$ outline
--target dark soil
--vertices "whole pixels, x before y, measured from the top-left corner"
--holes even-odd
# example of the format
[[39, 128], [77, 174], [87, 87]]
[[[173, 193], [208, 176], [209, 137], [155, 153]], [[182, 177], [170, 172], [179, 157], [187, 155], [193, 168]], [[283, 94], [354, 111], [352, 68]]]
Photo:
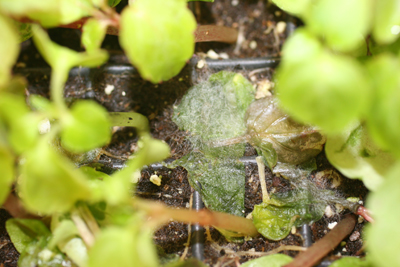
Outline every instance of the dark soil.
[[[134, 70], [127, 65], [127, 59], [119, 53], [114, 53], [106, 66], [96, 70], [76, 69], [74, 75], [70, 77], [66, 85], [65, 97], [75, 99], [92, 99], [100, 103], [110, 111], [136, 111], [146, 116], [149, 120], [151, 132], [154, 138], [164, 140], [171, 148], [171, 159], [178, 159], [190, 151], [191, 145], [185, 138], [188, 133], [179, 130], [172, 120], [173, 107], [191, 85], [209, 74], [207, 68], [197, 70], [196, 77], [192, 77], [192, 66], [188, 65], [178, 76], [167, 82], [155, 85], [141, 79]], [[210, 48], [219, 53], [225, 52], [231, 57], [254, 57], [279, 55], [280, 47], [285, 38], [285, 33], [274, 35], [273, 30], [267, 34], [262, 33], [270, 27], [274, 28], [279, 21], [285, 21], [289, 18], [275, 7], [268, 5], [266, 1], [238, 1], [238, 5], [233, 6], [231, 0], [217, 0], [213, 3], [195, 2], [193, 8], [200, 24], [213, 24], [243, 28], [246, 41], [242, 43], [239, 54], [234, 54], [235, 45], [208, 43], [198, 44], [195, 50], [199, 52], [207, 52]], [[188, 209], [192, 190], [189, 184], [186, 170], [180, 167], [173, 169], [150, 167], [142, 171], [141, 179], [137, 186], [136, 195], [143, 198], [158, 200], [170, 206]], [[212, 265], [234, 266], [251, 258], [252, 252], [266, 252], [284, 245], [303, 246], [302, 238], [297, 231], [279, 242], [271, 241], [259, 236], [238, 244], [228, 243], [220, 233], [211, 227], [210, 232], [214, 243], [207, 242], [205, 246], [205, 263]], [[23, 44], [24, 48], [19, 59], [15, 72], [23, 74], [29, 82], [28, 90], [29, 94], [39, 94], [49, 98], [48, 92], [50, 73], [47, 65], [29, 41]], [[188, 225], [177, 222], [172, 222], [160, 228], [155, 234], [153, 241], [164, 249], [165, 253], [183, 255], [188, 239]], [[127, 156], [135, 151], [137, 138], [135, 130], [131, 128], [114, 128], [113, 141], [104, 149], [115, 156]], [[260, 183], [256, 164], [246, 164], [245, 203], [245, 216], [252, 212], [254, 205], [262, 202]], [[0, 266], [16, 266], [18, 254], [11, 243], [4, 227], [5, 221], [10, 217], [4, 210], [0, 210]], [[363, 245], [362, 237], [356, 238], [358, 232], [362, 235], [364, 223], [357, 223], [352, 240], [345, 238], [345, 243], [330, 254], [329, 259], [337, 258], [339, 254], [344, 255], [356, 255]], [[358, 197], [363, 201], [368, 192], [360, 181], [347, 179], [341, 176], [342, 181], [339, 187], [335, 189], [336, 193], [344, 197]], [[332, 182], [327, 176], [318, 177], [318, 172], [333, 169], [322, 152], [317, 158], [318, 170], [313, 172], [309, 178], [323, 188], [331, 188]], [[332, 218], [325, 217], [311, 226], [313, 241], [317, 241], [329, 231], [328, 223], [340, 221], [340, 214], [335, 214]], [[290, 183], [282, 177], [275, 176], [267, 169], [266, 174], [268, 191], [283, 192], [292, 189]], [[94, 166], [109, 172], [121, 167], [122, 161], [103, 154]], [[61, 33], [64, 38], [58, 39], [57, 31], [52, 38], [60, 42], [66, 39], [71, 40], [70, 47], [80, 51], [79, 32], [64, 28]], [[272, 80], [274, 69], [266, 69], [259, 72], [242, 71], [244, 75], [255, 83], [264, 79]], [[158, 186], [149, 181], [149, 177], [155, 173], [162, 176], [162, 185]], [[104, 45], [113, 50], [119, 50], [114, 37], [110, 37]], [[255, 150], [248, 144], [245, 156], [256, 156]], [[107, 85], [115, 86], [113, 92], [107, 96], [104, 90]], [[124, 72], [112, 71], [115, 65], [128, 67]], [[287, 255], [296, 256], [298, 252], [292, 251], [283, 251]], [[250, 48], [250, 41], [255, 41], [258, 46], [254, 49]], [[236, 252], [248, 252], [247, 256], [237, 255]], [[190, 248], [186, 257], [192, 257]]]

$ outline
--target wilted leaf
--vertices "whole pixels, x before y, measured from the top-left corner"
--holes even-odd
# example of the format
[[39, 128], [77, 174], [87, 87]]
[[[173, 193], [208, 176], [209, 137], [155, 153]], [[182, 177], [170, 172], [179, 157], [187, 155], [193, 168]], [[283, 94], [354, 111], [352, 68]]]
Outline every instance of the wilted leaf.
[[325, 151], [330, 163], [347, 177], [352, 178], [362, 179], [367, 188], [372, 191], [376, 190], [383, 181], [384, 177], [395, 161], [392, 155], [387, 152], [382, 151], [372, 140], [364, 126], [356, 124], [356, 125], [341, 133], [341, 134], [329, 136], [325, 147]]
[[186, 1], [182, 0], [172, 0], [168, 1], [160, 0], [136, 0], [133, 4], [125, 8], [121, 15], [121, 21], [119, 39], [121, 44], [132, 64], [136, 66], [139, 72], [143, 78], [155, 83], [169, 79], [178, 74], [192, 55], [194, 51], [194, 31], [196, 27], [196, 22], [193, 15], [187, 7]]
[[[299, 226], [305, 223], [311, 223], [322, 218], [326, 206], [326, 202], [320, 200], [312, 195], [311, 191], [300, 189], [298, 190], [294, 190], [279, 194], [272, 194], [270, 200], [255, 206], [252, 214], [253, 218], [253, 222], [258, 231], [265, 237], [271, 240], [280, 240], [286, 237], [290, 232], [292, 226]], [[331, 192], [327, 191], [325, 192], [328, 194]]]
[[248, 142], [260, 150], [271, 168], [275, 166], [277, 162], [281, 162], [295, 164], [300, 164], [316, 156], [322, 149], [326, 139], [314, 127], [306, 126], [296, 122], [281, 110], [279, 109], [277, 101], [272, 97], [267, 97], [253, 102], [248, 108], [246, 117]]

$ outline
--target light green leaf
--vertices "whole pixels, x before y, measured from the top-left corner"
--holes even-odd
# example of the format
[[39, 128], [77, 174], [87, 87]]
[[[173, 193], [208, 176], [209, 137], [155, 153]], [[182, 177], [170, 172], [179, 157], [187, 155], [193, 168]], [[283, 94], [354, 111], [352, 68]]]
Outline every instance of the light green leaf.
[[76, 238], [71, 238], [69, 241], [64, 244], [60, 245], [60, 250], [63, 252], [79, 266], [87, 266], [88, 256], [87, 248], [85, 244], [81, 238], [75, 237]]
[[[252, 214], [253, 218], [253, 222], [260, 234], [269, 239], [277, 241], [286, 237], [290, 232], [292, 226], [299, 226], [305, 223], [312, 223], [322, 218], [326, 205], [326, 203], [315, 198], [310, 190], [299, 189], [301, 190], [294, 190], [279, 194], [271, 194], [270, 199], [268, 201], [255, 206]], [[331, 192], [326, 190], [325, 194], [330, 194]]]
[[77, 153], [85, 152], [97, 147], [101, 147], [109, 142], [111, 137], [111, 126], [106, 109], [93, 101], [76, 101], [71, 108], [71, 116], [66, 116], [62, 119], [63, 129], [61, 135], [61, 140], [64, 147], [72, 152]]
[[71, 23], [85, 16], [89, 16], [94, 9], [89, 0], [50, 0], [42, 1], [20, 0], [2, 0], [0, 3], [0, 10], [5, 13], [17, 17], [27, 17], [35, 21], [37, 21], [45, 27], [53, 27], [58, 25]]
[[[318, 126], [323, 130], [330, 133], [341, 131], [365, 113], [370, 101], [371, 92], [366, 77], [360, 64], [354, 59], [347, 57], [324, 52], [310, 58], [301, 65], [295, 64], [290, 64], [284, 65], [278, 70], [277, 79], [278, 80], [276, 89], [283, 108], [295, 119], [301, 122]], [[287, 60], [284, 54], [283, 62]]]
[[364, 42], [364, 38], [369, 31], [373, 7], [375, 1], [369, 0], [354, 0], [350, 1], [346, 0], [321, 0], [314, 2], [310, 10], [305, 17], [306, 24], [312, 31], [325, 39], [327, 45], [337, 51], [348, 52], [357, 48]]
[[375, 145], [368, 133], [365, 126], [357, 124], [340, 133], [342, 134], [329, 136], [325, 147], [325, 151], [329, 162], [343, 174], [347, 177], [351, 178], [362, 179], [367, 188], [372, 191], [376, 190], [383, 181], [384, 177], [395, 161], [392, 155], [387, 152], [385, 152]]
[[35, 241], [39, 240], [42, 237], [47, 237], [51, 234], [47, 227], [41, 221], [32, 219], [19, 219], [13, 218], [6, 221], [6, 228], [12, 242], [15, 247], [19, 253], [23, 253], [28, 245]]
[[141, 133], [149, 132], [149, 130], [148, 121], [146, 117], [138, 113], [134, 112], [109, 112], [110, 119], [111, 121], [111, 125], [115, 126], [128, 127], [134, 127]]
[[331, 267], [373, 267], [373, 266], [369, 260], [369, 257], [366, 258], [368, 259], [363, 258], [351, 257], [344, 257], [342, 258], [337, 260], [333, 262], [330, 266]]
[[282, 254], [274, 254], [276, 255], [271, 255], [265, 256], [252, 260], [248, 261], [245, 263], [240, 266], [242, 267], [281, 267], [293, 261], [293, 260], [294, 259], [289, 256]]
[[6, 199], [11, 189], [12, 182], [14, 181], [14, 164], [15, 158], [14, 156], [8, 148], [2, 145], [0, 145], [0, 205], [2, 205]]
[[374, 12], [375, 14], [373, 23], [373, 27], [372, 31], [374, 39], [380, 43], [390, 43], [394, 41], [399, 38], [400, 22], [400, 2], [397, 0], [386, 0], [384, 1], [375, 1]]
[[52, 234], [51, 239], [50, 239], [48, 244], [48, 248], [52, 250], [56, 246], [64, 243], [73, 237], [74, 237], [80, 234], [77, 228], [74, 223], [70, 220], [62, 220], [56, 227], [52, 232]]
[[[0, 69], [0, 89], [6, 86], [6, 85], [10, 79], [12, 66], [14, 65], [18, 56], [19, 50], [19, 38], [18, 33], [11, 20], [0, 14], [0, 27], [1, 37], [3, 41], [0, 44], [0, 56], [1, 60]], [[1, 7], [1, 0], [0, 5]]]
[[152, 243], [151, 234], [148, 230], [143, 230], [138, 227], [126, 228], [109, 227], [109, 228], [103, 230], [98, 236], [94, 245], [89, 252], [89, 256], [88, 267], [107, 267], [111, 266], [128, 267], [134, 266], [153, 267], [157, 267], [158, 265], [157, 257], [155, 248]]
[[168, 1], [160, 0], [136, 0], [133, 4], [125, 8], [121, 15], [120, 34], [119, 32], [120, 43], [133, 65], [137, 67], [139, 72], [143, 78], [155, 83], [169, 79], [178, 74], [192, 55], [194, 51], [194, 35], [193, 33], [196, 28], [196, 22], [193, 15], [187, 7], [186, 1], [182, 0], [172, 0]]
[[367, 226], [365, 239], [368, 240], [368, 255], [374, 266], [387, 267], [400, 266], [400, 259], [398, 256], [398, 241], [400, 237], [400, 229], [397, 224], [400, 220], [400, 211], [398, 208], [398, 203], [400, 203], [400, 165], [398, 164], [390, 170], [381, 186], [376, 191], [369, 195], [367, 202], [367, 206], [374, 216], [374, 223]]
[[18, 186], [19, 195], [23, 201], [26, 208], [31, 211], [35, 212], [39, 212], [43, 214], [51, 214], [55, 212], [65, 212], [71, 209], [78, 200], [90, 199], [91, 195], [89, 186], [85, 176], [68, 160], [59, 154], [55, 152], [53, 148], [43, 139], [38, 146], [25, 155], [25, 161], [20, 168], [21, 176], [20, 174]]
[[101, 21], [92, 18], [88, 20], [87, 20], [83, 27], [82, 28], [82, 36], [81, 41], [87, 52], [91, 53], [89, 52], [95, 51], [100, 48], [104, 38], [106, 34], [106, 32], [108, 25], [105, 23]]
[[382, 148], [394, 152], [398, 157], [400, 154], [400, 141], [399, 137], [400, 133], [400, 91], [398, 90], [400, 85], [400, 78], [398, 74], [400, 70], [400, 63], [398, 58], [392, 55], [382, 54], [370, 60], [368, 67], [374, 90], [373, 99], [370, 111], [367, 118], [367, 123], [368, 129], [375, 142]]
[[39, 124], [44, 118], [39, 114], [29, 113], [24, 116], [17, 119], [10, 125], [9, 141], [12, 146], [17, 153], [22, 153], [31, 148], [35, 146], [38, 140], [39, 136]]
[[278, 103], [274, 97], [266, 97], [253, 102], [249, 107], [246, 116], [248, 142], [255, 147], [260, 149], [270, 168], [273, 168], [277, 162], [281, 162], [295, 164], [299, 164], [307, 161], [314, 157], [322, 151], [326, 138], [318, 132], [315, 127], [303, 125], [294, 121], [278, 107]]

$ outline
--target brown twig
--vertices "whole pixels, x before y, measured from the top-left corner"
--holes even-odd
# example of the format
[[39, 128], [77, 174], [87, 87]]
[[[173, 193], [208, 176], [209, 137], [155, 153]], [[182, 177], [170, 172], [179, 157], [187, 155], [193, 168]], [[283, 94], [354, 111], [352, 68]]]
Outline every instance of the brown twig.
[[327, 254], [335, 248], [345, 237], [351, 233], [355, 226], [357, 220], [355, 214], [347, 214], [336, 226], [333, 230], [329, 232], [326, 236], [319, 240], [304, 252], [299, 254], [294, 260], [294, 261], [284, 266], [285, 267], [310, 267], [315, 265], [319, 261]]
[[149, 217], [160, 224], [168, 221], [171, 219], [182, 222], [191, 223], [197, 223], [203, 226], [211, 225], [217, 227], [241, 233], [245, 235], [254, 237], [258, 235], [258, 231], [254, 226], [251, 220], [241, 217], [219, 212], [211, 211], [205, 209], [198, 211], [171, 208], [159, 202], [135, 198], [132, 202], [132, 205], [137, 208], [146, 212]]

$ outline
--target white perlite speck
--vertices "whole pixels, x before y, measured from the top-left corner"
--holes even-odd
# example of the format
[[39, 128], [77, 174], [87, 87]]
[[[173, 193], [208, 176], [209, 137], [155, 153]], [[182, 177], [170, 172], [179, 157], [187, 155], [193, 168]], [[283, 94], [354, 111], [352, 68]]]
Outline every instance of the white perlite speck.
[[107, 95], [110, 95], [115, 88], [115, 86], [113, 85], [107, 84], [104, 90]]
[[328, 224], [328, 229], [332, 230], [337, 224], [337, 222], [333, 222]]

